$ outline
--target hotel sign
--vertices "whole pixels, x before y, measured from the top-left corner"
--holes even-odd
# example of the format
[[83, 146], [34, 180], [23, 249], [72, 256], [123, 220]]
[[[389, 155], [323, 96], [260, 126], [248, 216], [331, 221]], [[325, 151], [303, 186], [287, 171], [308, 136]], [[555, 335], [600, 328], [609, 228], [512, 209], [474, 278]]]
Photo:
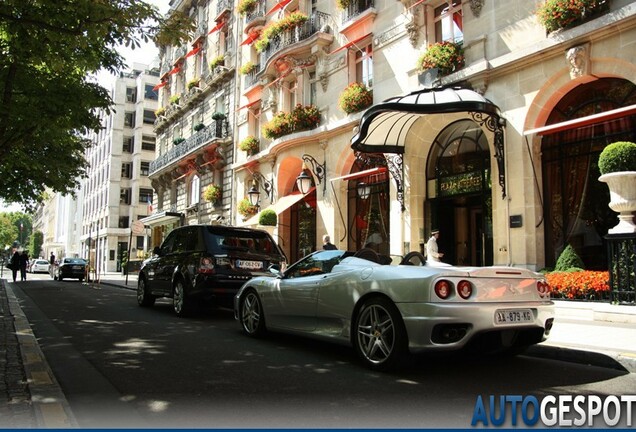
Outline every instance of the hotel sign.
[[487, 176], [487, 172], [478, 171], [474, 171], [452, 176], [440, 178], [437, 180], [439, 197], [446, 197], [482, 191], [483, 176]]

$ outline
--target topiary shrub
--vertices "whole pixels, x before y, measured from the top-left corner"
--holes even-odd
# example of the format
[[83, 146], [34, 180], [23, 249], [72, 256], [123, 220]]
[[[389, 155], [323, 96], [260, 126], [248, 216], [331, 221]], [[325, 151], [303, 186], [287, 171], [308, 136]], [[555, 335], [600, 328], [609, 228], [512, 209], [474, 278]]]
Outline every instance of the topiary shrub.
[[572, 246], [568, 244], [567, 246], [560, 255], [557, 261], [555, 269], [556, 272], [572, 271], [576, 271], [584, 269], [584, 264], [582, 260], [578, 255]]
[[277, 216], [276, 212], [272, 209], [266, 209], [262, 211], [261, 211], [259, 215], [259, 219], [258, 222], [260, 225], [271, 226], [276, 226], [277, 222]]
[[601, 174], [605, 174], [617, 172], [632, 171], [636, 171], [636, 143], [624, 141], [619, 141], [606, 146], [601, 153], [599, 157], [598, 166]]

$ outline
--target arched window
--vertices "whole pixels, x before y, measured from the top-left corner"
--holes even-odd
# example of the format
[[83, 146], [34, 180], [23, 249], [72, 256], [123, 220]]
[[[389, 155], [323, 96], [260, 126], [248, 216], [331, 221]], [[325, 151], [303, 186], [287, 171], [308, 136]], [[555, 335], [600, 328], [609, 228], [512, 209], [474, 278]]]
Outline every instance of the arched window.
[[[583, 260], [587, 269], [607, 269], [603, 237], [617, 222], [617, 215], [608, 207], [609, 193], [607, 186], [599, 181], [598, 156], [606, 145], [621, 140], [636, 141], [636, 116], [632, 115], [592, 125], [567, 130], [544, 136], [542, 140], [542, 158], [545, 235], [545, 267], [553, 267], [564, 248], [570, 244]], [[617, 78], [602, 78], [576, 87], [562, 98], [548, 117], [546, 125], [554, 124], [599, 113], [626, 106], [636, 104], [636, 85], [626, 80]]]

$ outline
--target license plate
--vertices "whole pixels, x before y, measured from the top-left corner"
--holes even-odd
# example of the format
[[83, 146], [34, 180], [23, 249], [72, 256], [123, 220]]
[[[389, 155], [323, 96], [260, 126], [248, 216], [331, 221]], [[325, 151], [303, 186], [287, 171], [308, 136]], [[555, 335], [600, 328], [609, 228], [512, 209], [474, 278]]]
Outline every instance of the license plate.
[[246, 269], [251, 270], [258, 270], [263, 268], [263, 263], [260, 261], [238, 260], [237, 260], [236, 264], [238, 268]]
[[511, 324], [526, 323], [533, 322], [533, 315], [530, 309], [505, 309], [503, 310], [497, 310], [495, 313], [495, 324]]
[[78, 266], [72, 266], [73, 271], [74, 270], [78, 270], [82, 269], [82, 266], [76, 265]]

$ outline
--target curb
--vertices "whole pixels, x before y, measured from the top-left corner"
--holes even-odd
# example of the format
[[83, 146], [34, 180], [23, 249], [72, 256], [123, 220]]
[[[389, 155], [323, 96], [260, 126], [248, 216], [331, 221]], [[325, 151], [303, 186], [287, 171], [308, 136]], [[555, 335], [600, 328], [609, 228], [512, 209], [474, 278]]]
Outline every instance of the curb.
[[19, 304], [11, 286], [4, 282], [9, 304], [9, 310], [14, 319], [14, 325], [20, 348], [21, 356], [31, 398], [31, 402], [35, 415], [38, 428], [56, 429], [65, 428], [77, 428], [78, 424], [72, 412], [67, 400], [50, 368], [26, 317]]
[[606, 351], [590, 351], [567, 347], [538, 344], [528, 348], [523, 354], [528, 356], [562, 361], [599, 367], [608, 368], [625, 372], [636, 373], [636, 356], [628, 353], [622, 353]]

